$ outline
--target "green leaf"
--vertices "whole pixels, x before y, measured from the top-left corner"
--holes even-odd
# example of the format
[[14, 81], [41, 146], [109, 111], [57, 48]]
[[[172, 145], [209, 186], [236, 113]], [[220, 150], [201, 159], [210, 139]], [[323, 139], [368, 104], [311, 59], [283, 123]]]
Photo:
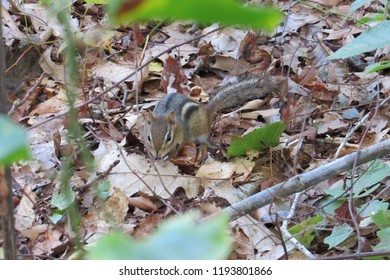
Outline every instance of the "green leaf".
[[64, 210], [57, 210], [53, 211], [51, 216], [50, 217], [50, 221], [54, 223], [55, 224], [56, 224], [60, 221], [63, 216], [65, 212]]
[[390, 21], [384, 21], [370, 28], [365, 31], [353, 41], [344, 46], [328, 57], [330, 59], [342, 59], [350, 57], [362, 53], [371, 51], [380, 48], [385, 47], [390, 45], [390, 36], [386, 36], [386, 34], [390, 34]]
[[374, 213], [379, 213], [380, 210], [387, 210], [389, 206], [389, 203], [387, 202], [376, 200], [371, 200], [363, 204], [359, 207], [357, 207], [357, 211], [362, 218], [371, 216]]
[[94, 194], [102, 200], [105, 201], [109, 196], [110, 182], [108, 181], [106, 181], [99, 185], [97, 189], [94, 189], [90, 192]]
[[[375, 160], [377, 161], [366, 163], [370, 166], [366, 171], [361, 174], [359, 178], [354, 180], [354, 186], [353, 188], [354, 198], [359, 198], [367, 196], [374, 191], [380, 186], [379, 182], [386, 178], [390, 176], [390, 168], [387, 164], [380, 160]], [[325, 190], [326, 193], [331, 195], [334, 197], [339, 197], [343, 195], [347, 195], [344, 189], [348, 189], [351, 185], [351, 180], [346, 180], [346, 188], [341, 184], [331, 188], [332, 189]]]
[[390, 203], [377, 200], [371, 200], [358, 207], [357, 206], [357, 211], [360, 217], [364, 219], [360, 222], [360, 226], [365, 227], [363, 226], [368, 226], [373, 223], [372, 215], [379, 213], [380, 210], [387, 210], [389, 206], [389, 204]]
[[375, 160], [375, 161], [367, 163], [369, 167], [366, 172], [365, 172], [356, 180], [355, 181], [354, 185], [354, 189], [353, 191], [355, 195], [359, 195], [364, 189], [368, 189], [371, 186], [373, 186], [377, 184], [384, 179], [390, 176], [390, 168], [387, 164], [380, 160]]
[[231, 241], [227, 233], [228, 223], [228, 216], [219, 216], [211, 220], [197, 224], [194, 215], [186, 215], [173, 217], [162, 223], [155, 233], [149, 239], [140, 241], [132, 239], [122, 233], [116, 232], [111, 233], [101, 238], [92, 246], [88, 250], [87, 255], [87, 259], [99, 260], [104, 259], [125, 260], [178, 259], [182, 260], [197, 259], [222, 259], [227, 257], [231, 249]]
[[380, 230], [377, 232], [377, 236], [381, 239], [380, 243], [379, 243], [375, 246], [373, 246], [373, 251], [390, 251], [390, 227], [388, 227], [388, 228]]
[[367, 73], [371, 73], [386, 69], [390, 68], [390, 60], [385, 60], [387, 61], [383, 61], [379, 62], [369, 65], [365, 68], [365, 72]]
[[372, 248], [375, 252], [382, 251], [390, 251], [390, 227], [377, 231], [377, 233], [376, 233], [381, 240], [377, 245]]
[[336, 199], [336, 201], [332, 195], [330, 195], [325, 197], [320, 201], [320, 207], [323, 208], [324, 214], [327, 215], [334, 215], [335, 213], [334, 211], [342, 205], [345, 201], [345, 199]]
[[372, 218], [375, 224], [381, 229], [390, 228], [390, 210], [381, 210], [376, 214], [372, 215]]
[[357, 0], [353, 2], [350, 9], [349, 14], [353, 13], [355, 11], [364, 5], [372, 1], [373, 0]]
[[90, 5], [107, 4], [108, 2], [108, 0], [85, 0], [86, 3]]
[[135, 241], [124, 234], [118, 231], [114, 231], [100, 238], [95, 244], [91, 244], [91, 247], [87, 249], [87, 253], [86, 258], [93, 260], [124, 260], [131, 259], [132, 251], [136, 245], [136, 241]]
[[329, 249], [336, 246], [340, 244], [344, 241], [352, 234], [353, 230], [353, 229], [350, 225], [346, 224], [344, 224], [340, 226], [335, 226], [332, 231], [331, 235], [325, 238], [324, 241], [326, 243], [330, 246]]
[[282, 20], [282, 14], [279, 10], [269, 7], [260, 8], [256, 7], [251, 7], [240, 5], [238, 1], [232, 0], [188, 0], [184, 1], [170, 0], [121, 0], [119, 1], [109, 1], [107, 10], [112, 23], [116, 24], [121, 23], [130, 23], [136, 21], [143, 21], [159, 19], [161, 20], [165, 19], [194, 20], [200, 23], [208, 24], [218, 22], [223, 24], [244, 25], [254, 28], [264, 28], [268, 30], [274, 29]]
[[323, 217], [317, 216], [315, 216], [296, 225], [290, 228], [289, 231], [301, 244], [307, 248], [312, 244], [310, 243], [314, 240], [316, 230], [314, 226], [323, 220]]
[[70, 186], [64, 186], [60, 188], [55, 190], [54, 191], [52, 197], [51, 205], [52, 205], [58, 208], [58, 210], [63, 210], [68, 208], [75, 200], [75, 193], [71, 188]]
[[227, 151], [227, 155], [231, 157], [245, 155], [248, 151], [253, 150], [261, 151], [270, 147], [274, 147], [278, 145], [280, 137], [285, 128], [285, 124], [282, 122], [277, 122], [257, 129], [241, 137], [237, 136], [233, 136], [231, 144]]
[[26, 135], [24, 130], [19, 126], [15, 124], [6, 116], [0, 115], [0, 165], [9, 165], [16, 161], [28, 159], [30, 154], [26, 140]]

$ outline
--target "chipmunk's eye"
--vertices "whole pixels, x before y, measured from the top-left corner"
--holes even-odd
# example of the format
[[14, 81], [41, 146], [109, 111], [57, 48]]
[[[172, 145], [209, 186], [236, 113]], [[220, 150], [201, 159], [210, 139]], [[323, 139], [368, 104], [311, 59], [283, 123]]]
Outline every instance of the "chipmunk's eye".
[[148, 142], [151, 143], [151, 138], [150, 134], [148, 134], [147, 139]]
[[167, 140], [165, 141], [169, 143], [169, 141], [170, 143], [172, 139], [171, 136], [171, 132], [169, 131], [166, 135], [165, 140]]

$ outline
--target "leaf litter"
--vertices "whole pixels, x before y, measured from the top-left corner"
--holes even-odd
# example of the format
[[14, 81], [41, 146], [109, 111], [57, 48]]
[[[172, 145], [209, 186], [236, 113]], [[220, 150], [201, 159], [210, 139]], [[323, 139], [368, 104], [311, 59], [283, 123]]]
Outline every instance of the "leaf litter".
[[[82, 40], [84, 52], [80, 56], [80, 87], [77, 93], [79, 103], [95, 96], [137, 69], [142, 63], [157, 56], [156, 62], [125, 81], [122, 85], [80, 109], [80, 121], [94, 158], [97, 175], [109, 170], [108, 174], [84, 191], [76, 191], [92, 180], [82, 166], [77, 165], [71, 181], [81, 216], [81, 231], [85, 243], [91, 243], [115, 224], [128, 234], [140, 237], [148, 235], [174, 210], [180, 213], [196, 209], [205, 214], [211, 214], [242, 199], [239, 189], [256, 180], [255, 192], [262, 190], [258, 182], [281, 182], [293, 174], [307, 171], [321, 165], [333, 157], [340, 142], [363, 115], [375, 110], [379, 98], [385, 97], [390, 87], [389, 76], [382, 72], [367, 74], [358, 70], [358, 64], [338, 60], [327, 60], [328, 55], [365, 29], [350, 22], [344, 22], [344, 27], [339, 25], [342, 19], [333, 14], [324, 14], [314, 9], [298, 4], [292, 6], [288, 21], [273, 34], [254, 36], [250, 32], [231, 27], [223, 28], [204, 37], [195, 43], [185, 43], [195, 36], [191, 25], [179, 22], [167, 23], [151, 36], [144, 51], [136, 42], [138, 37], [144, 38], [154, 27], [150, 24], [121, 29], [98, 41]], [[198, 167], [195, 162], [196, 149], [190, 146], [182, 153], [187, 157], [174, 163], [149, 160], [142, 142], [142, 118], [138, 108], [152, 106], [148, 101], [157, 100], [174, 89], [191, 95], [204, 103], [217, 85], [234, 77], [267, 70], [272, 75], [286, 75], [282, 67], [289, 67], [288, 88], [279, 87], [279, 93], [270, 100], [255, 100], [235, 110], [220, 116], [213, 129], [212, 141], [219, 144], [218, 150], [209, 150], [209, 159]], [[66, 119], [60, 118], [30, 130], [28, 136], [33, 158], [30, 162], [20, 162], [12, 168], [16, 184], [16, 226], [22, 250], [32, 254], [65, 259], [72, 249], [70, 241], [74, 234], [65, 215], [53, 224], [50, 219], [57, 209], [52, 200], [58, 185], [61, 168], [61, 155], [69, 147], [77, 159], [77, 150], [67, 138]], [[274, 233], [284, 219], [292, 198], [275, 198], [275, 202], [252, 216], [245, 216], [231, 223], [234, 242], [230, 259], [281, 259], [285, 253], [296, 255], [292, 245], [287, 243], [287, 253], [280, 244], [280, 237]], [[335, 182], [328, 180], [305, 194], [299, 202], [300, 208], [290, 220], [292, 226], [321, 213], [325, 217], [309, 247], [316, 255], [341, 254], [355, 249], [357, 242], [354, 231], [344, 230], [350, 223], [345, 199], [328, 208], [329, 195], [325, 190]], [[64, 61], [61, 55], [63, 46], [59, 43], [45, 45], [40, 50], [40, 67], [48, 76], [37, 90], [35, 100], [31, 99], [20, 109], [11, 117], [27, 125], [34, 125], [66, 110]], [[233, 135], [241, 135], [275, 117], [288, 121], [279, 149], [260, 153], [248, 152], [246, 156], [234, 159], [226, 158], [226, 150]], [[361, 195], [370, 190], [372, 197], [357, 197], [358, 213], [362, 216], [361, 225], [368, 234], [363, 236], [375, 248], [390, 249], [371, 233], [376, 232], [372, 214], [388, 210], [385, 177], [374, 189], [367, 183], [356, 195]], [[379, 109], [372, 120], [364, 122], [363, 128], [369, 128], [371, 136], [368, 141], [363, 129], [358, 129], [349, 139], [343, 150], [345, 154], [355, 150], [362, 138], [364, 147], [387, 137], [389, 116], [387, 110]], [[105, 22], [99, 14], [80, 13], [72, 15], [72, 26], [94, 34]], [[5, 42], [8, 48], [15, 48], [15, 38], [26, 40], [17, 27], [23, 25], [20, 18], [10, 13], [7, 17], [8, 26], [5, 33]], [[45, 11], [35, 4], [28, 4], [29, 13], [47, 21]], [[49, 31], [32, 17], [32, 29], [37, 36]], [[323, 0], [340, 11], [348, 12], [350, 6]], [[54, 22], [49, 32], [62, 39], [62, 29]], [[363, 55], [369, 62], [384, 56], [379, 51]], [[214, 25], [196, 29], [198, 33], [205, 34], [218, 26]], [[34, 77], [30, 80], [19, 77], [27, 89], [34, 84]], [[363, 8], [355, 11], [357, 16], [371, 11]], [[54, 131], [60, 133], [60, 143], [55, 143]], [[377, 234], [384, 240], [389, 238], [384, 230]], [[85, 9], [84, 5], [76, 4], [75, 11]], [[16, 100], [17, 94], [10, 92], [11, 100]], [[161, 52], [170, 48], [171, 52], [159, 56]], [[92, 5], [97, 11], [101, 11], [101, 5]], [[108, 182], [107, 195], [105, 188], [98, 187]], [[110, 120], [110, 125], [103, 116], [103, 111]], [[30, 58], [21, 56], [20, 63]], [[341, 184], [345, 180], [340, 177], [336, 181]], [[132, 142], [127, 138], [131, 130]], [[298, 139], [302, 140], [302, 146], [298, 146]]]

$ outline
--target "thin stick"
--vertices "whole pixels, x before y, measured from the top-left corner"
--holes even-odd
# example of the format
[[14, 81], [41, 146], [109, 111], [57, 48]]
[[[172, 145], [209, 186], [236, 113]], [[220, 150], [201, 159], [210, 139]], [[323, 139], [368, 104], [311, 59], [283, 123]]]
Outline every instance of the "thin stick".
[[46, 73], [42, 73], [37, 82], [28, 90], [22, 100], [19, 99], [15, 100], [12, 106], [12, 107], [8, 113], [9, 116], [13, 114], [16, 109], [25, 103], [28, 99], [34, 92], [34, 91], [41, 83], [43, 79], [43, 78], [47, 76]]

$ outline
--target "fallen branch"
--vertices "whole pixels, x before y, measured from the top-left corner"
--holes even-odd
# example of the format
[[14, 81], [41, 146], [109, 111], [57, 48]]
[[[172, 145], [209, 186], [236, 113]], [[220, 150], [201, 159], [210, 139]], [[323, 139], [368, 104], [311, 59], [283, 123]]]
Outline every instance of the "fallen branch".
[[358, 152], [354, 152], [341, 158], [324, 165], [305, 173], [293, 177], [284, 182], [278, 184], [261, 192], [257, 193], [226, 208], [207, 217], [207, 219], [222, 214], [227, 214], [234, 220], [257, 209], [270, 204], [275, 198], [284, 197], [309, 189], [320, 182], [328, 179], [348, 170], [352, 169], [356, 156], [358, 156], [357, 162], [357, 166], [368, 162], [390, 153], [390, 139], [389, 139], [363, 149]]

